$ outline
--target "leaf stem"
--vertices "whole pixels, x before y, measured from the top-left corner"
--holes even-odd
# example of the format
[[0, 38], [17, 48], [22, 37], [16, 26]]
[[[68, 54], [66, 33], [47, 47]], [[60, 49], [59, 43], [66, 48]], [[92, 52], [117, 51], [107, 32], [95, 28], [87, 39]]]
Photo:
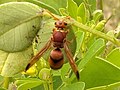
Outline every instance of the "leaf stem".
[[[87, 26], [83, 24], [78, 22], [75, 20], [71, 18], [68, 20], [68, 24], [69, 23], [75, 26], [86, 32], [86, 31], [91, 33], [97, 36], [112, 42], [113, 43], [118, 46], [120, 46], [120, 44], [119, 40], [113, 37], [111, 37], [107, 35], [106, 34], [94, 29]], [[71, 23], [71, 22], [72, 22], [73, 23]]]

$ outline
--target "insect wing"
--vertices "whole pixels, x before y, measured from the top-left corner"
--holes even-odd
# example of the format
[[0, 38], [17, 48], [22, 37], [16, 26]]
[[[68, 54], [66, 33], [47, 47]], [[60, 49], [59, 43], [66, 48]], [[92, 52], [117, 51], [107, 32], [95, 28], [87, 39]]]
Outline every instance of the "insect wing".
[[29, 69], [30, 67], [36, 63], [43, 54], [43, 53], [49, 49], [51, 45], [52, 41], [53, 40], [49, 40], [43, 48], [31, 59], [26, 68], [25, 71]]
[[71, 52], [68, 47], [67, 42], [65, 42], [64, 45], [64, 49], [69, 62], [71, 67], [77, 78], [79, 81], [80, 76], [79, 78], [79, 72], [76, 64], [73, 58], [73, 56]]

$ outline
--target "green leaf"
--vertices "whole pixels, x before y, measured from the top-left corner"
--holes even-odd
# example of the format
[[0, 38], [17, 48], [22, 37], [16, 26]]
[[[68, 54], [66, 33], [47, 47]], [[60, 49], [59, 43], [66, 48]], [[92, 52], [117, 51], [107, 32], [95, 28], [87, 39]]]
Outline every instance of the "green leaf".
[[77, 19], [77, 11], [78, 7], [76, 3], [72, 0], [68, 0], [67, 5], [67, 9], [69, 14], [72, 18]]
[[38, 77], [43, 80], [48, 80], [49, 81], [51, 74], [50, 70], [51, 72], [51, 70], [47, 68], [42, 68], [39, 73]]
[[[6, 51], [9, 52], [13, 52], [25, 50], [27, 48], [31, 45], [32, 41], [40, 27], [40, 24], [39, 24], [42, 19], [39, 16], [38, 18], [37, 12], [39, 12], [40, 8], [37, 6], [33, 4], [25, 2], [24, 3], [22, 2], [10, 2], [12, 3], [7, 3], [0, 5], [0, 35], [0, 50]], [[37, 28], [33, 28], [33, 26], [35, 27]]]
[[105, 44], [103, 39], [99, 39], [95, 41], [91, 46], [86, 53], [84, 57], [79, 64], [78, 67], [80, 69], [84, 68], [84, 67], [89, 61], [90, 60], [97, 54], [99, 53], [97, 52], [100, 52], [103, 48]]
[[103, 13], [102, 10], [95, 10], [92, 15], [93, 15], [93, 19], [96, 23], [103, 17]]
[[7, 90], [9, 89], [1, 88], [0, 86], [0, 90]]
[[[38, 53], [39, 51], [39, 49], [40, 51], [51, 38], [52, 34], [52, 31], [54, 27], [54, 23], [55, 21], [54, 20], [49, 18], [44, 18], [43, 16], [43, 21], [41, 23], [41, 28], [37, 34], [37, 38], [35, 38], [36, 40], [35, 40], [34, 40], [35, 46], [35, 50], [36, 48]], [[46, 61], [48, 60], [50, 51], [54, 48], [51, 48], [49, 49], [45, 52], [44, 53], [42, 56]], [[37, 44], [36, 41], [37, 39], [37, 43], [38, 42]]]
[[[105, 28], [106, 20], [102, 20], [98, 23], [97, 24], [95, 27], [95, 30], [101, 31]], [[111, 35], [111, 37], [112, 37], [112, 36]]]
[[[83, 69], [90, 60], [102, 51], [105, 44], [103, 39], [99, 39], [95, 41], [90, 47], [86, 53], [84, 57], [80, 62], [78, 65], [78, 69], [81, 70]], [[71, 79], [71, 81], [74, 81], [76, 79], [75, 75], [72, 74]], [[81, 76], [80, 75], [80, 77], [81, 77]]]
[[67, 4], [67, 0], [62, 1], [64, 0], [52, 0], [51, 2], [48, 0], [24, 0], [35, 4], [36, 4], [43, 8], [47, 9], [56, 14], [59, 14], [58, 10], [59, 12], [59, 8], [65, 8]]
[[[88, 7], [90, 6], [90, 9], [92, 13], [94, 10], [96, 10], [96, 0], [83, 0], [87, 2], [86, 4], [89, 4]], [[88, 1], [88, 2], [87, 1]]]
[[110, 62], [116, 65], [116, 66], [120, 67], [120, 48], [116, 48], [110, 52], [106, 59]]
[[60, 15], [64, 16], [68, 16], [68, 13], [66, 9], [65, 8], [61, 8], [59, 9]]
[[[61, 77], [62, 81], [63, 81], [67, 82], [69, 78], [69, 71], [70, 67], [69, 63], [68, 63], [64, 64], [64, 65], [61, 70]], [[69, 81], [68, 83], [70, 83]]]
[[28, 89], [36, 87], [42, 84], [44, 82], [41, 80], [37, 81], [39, 80], [31, 80], [29, 81], [28, 81], [19, 85], [17, 89], [18, 90], [28, 90]]
[[86, 17], [87, 19], [86, 12], [86, 8], [84, 3], [81, 3], [78, 8], [77, 12], [77, 16], [80, 16], [82, 20], [82, 23], [85, 24], [86, 22]]
[[62, 90], [84, 90], [85, 84], [84, 82], [76, 82], [78, 83], [69, 84], [62, 88]]
[[62, 1], [64, 0], [52, 0], [51, 2], [47, 0], [38, 0], [41, 1], [53, 7], [58, 10], [60, 9], [58, 8], [65, 8], [67, 4], [67, 0]]
[[96, 87], [88, 89], [86, 90], [119, 90], [120, 86], [119, 88], [120, 84], [120, 82], [118, 82], [116, 83], [111, 84], [104, 86]]
[[74, 57], [75, 57], [79, 54], [82, 43], [84, 39], [84, 32], [82, 32], [79, 30], [76, 32], [75, 32], [77, 44], [76, 51]]
[[[57, 9], [53, 6], [51, 6], [51, 2], [47, 2], [49, 0], [46, 0], [46, 1], [45, 3], [45, 0], [43, 1], [44, 0], [26, 0], [24, 1], [30, 2], [39, 6], [45, 9], [47, 9], [53, 13], [58, 14], [58, 13]], [[57, 4], [57, 2], [54, 3]], [[52, 2], [53, 2], [53, 1], [52, 0]], [[59, 5], [59, 4], [58, 3], [58, 5]]]
[[43, 85], [39, 85], [39, 86], [33, 88], [30, 90], [44, 90], [44, 86]]
[[82, 0], [74, 0], [74, 2], [76, 2], [78, 6], [84, 1]]
[[21, 52], [12, 53], [8, 53], [1, 51], [0, 52], [0, 59], [1, 59], [0, 63], [0, 67], [1, 75], [3, 76], [12, 77], [16, 74], [22, 71], [23, 71], [31, 57], [32, 52], [32, 48], [31, 47]]
[[33, 78], [21, 78], [23, 79], [19, 79], [15, 81], [15, 84], [18, 86], [24, 83], [32, 81], [39, 81], [41, 79]]
[[[87, 18], [88, 19], [92, 19], [92, 13], [95, 9], [96, 11], [96, 0], [83, 0], [87, 9], [86, 11], [87, 15], [86, 19]], [[91, 17], [88, 17], [89, 16]]]
[[6, 3], [9, 2], [14, 2], [18, 0], [0, 0], [0, 4]]
[[53, 79], [53, 89], [56, 90], [58, 89], [56, 88], [59, 88], [62, 83], [61, 77], [59, 76], [54, 76]]
[[87, 63], [86, 67], [82, 70], [80, 74], [81, 74], [81, 81], [82, 81], [86, 83], [86, 87], [87, 89], [90, 88], [96, 87], [100, 86], [107, 85], [117, 82], [119, 82], [120, 80], [120, 68], [117, 67], [111, 63], [101, 58], [97, 57], [98, 58], [94, 58]]
[[0, 5], [0, 41], [0, 71], [2, 76], [13, 77], [15, 74], [20, 72], [23, 71], [26, 66], [32, 55], [33, 54], [31, 45], [34, 37], [35, 37], [40, 27], [41, 17], [37, 14], [40, 10], [41, 9], [37, 6], [33, 4], [25, 2], [9, 2], [11, 3], [7, 3]]

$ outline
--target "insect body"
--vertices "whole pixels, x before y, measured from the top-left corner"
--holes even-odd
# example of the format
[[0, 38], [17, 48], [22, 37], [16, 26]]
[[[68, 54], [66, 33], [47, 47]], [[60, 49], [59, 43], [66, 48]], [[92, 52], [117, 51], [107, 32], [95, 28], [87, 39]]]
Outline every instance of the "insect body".
[[54, 27], [53, 32], [51, 38], [41, 50], [33, 57], [27, 66], [26, 69], [27, 70], [34, 64], [36, 63], [43, 54], [43, 53], [47, 51], [51, 46], [51, 45], [55, 48], [51, 51], [50, 56], [48, 61], [49, 63], [51, 68], [57, 70], [55, 69], [60, 69], [62, 66], [64, 62], [64, 59], [63, 54], [61, 50], [61, 48], [65, 48], [64, 49], [65, 52], [71, 67], [75, 74], [78, 80], [79, 78], [79, 72], [77, 68], [77, 65], [76, 65], [74, 60], [73, 59], [72, 53], [70, 51], [68, 47], [68, 43], [66, 39], [66, 37], [68, 33], [68, 31], [65, 31], [67, 25], [66, 21], [65, 23], [64, 20], [57, 20], [55, 23], [55, 29]]

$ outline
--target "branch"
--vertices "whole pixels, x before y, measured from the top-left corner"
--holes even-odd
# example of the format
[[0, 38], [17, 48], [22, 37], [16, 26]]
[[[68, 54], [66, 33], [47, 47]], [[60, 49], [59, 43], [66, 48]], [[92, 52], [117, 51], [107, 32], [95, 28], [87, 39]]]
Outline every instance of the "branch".
[[97, 36], [112, 42], [113, 43], [118, 46], [120, 46], [120, 41], [117, 39], [113, 37], [111, 37], [102, 32], [99, 31], [89, 27], [81, 23], [80, 23], [77, 21], [71, 18], [67, 20], [67, 23], [75, 26], [79, 28], [85, 32], [86, 32], [86, 31], [91, 33]]

